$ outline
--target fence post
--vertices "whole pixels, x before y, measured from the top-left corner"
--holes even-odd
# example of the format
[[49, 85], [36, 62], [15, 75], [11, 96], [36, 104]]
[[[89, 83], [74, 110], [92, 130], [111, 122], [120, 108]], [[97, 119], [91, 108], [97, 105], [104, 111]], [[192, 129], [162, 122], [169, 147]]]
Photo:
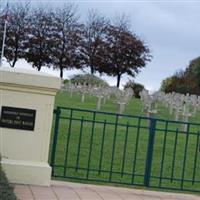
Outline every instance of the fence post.
[[52, 168], [52, 175], [54, 175], [54, 171], [55, 159], [56, 149], [58, 136], [59, 124], [60, 116], [61, 112], [60, 108], [56, 108], [58, 109], [54, 110], [54, 112], [56, 115], [55, 121], [55, 125], [53, 139], [52, 148], [51, 155], [51, 159], [50, 164]]
[[150, 178], [151, 174], [152, 163], [153, 155], [153, 149], [155, 136], [156, 120], [157, 119], [151, 118], [150, 117], [149, 131], [148, 146], [147, 150], [146, 163], [145, 173], [144, 182], [144, 186], [149, 187]]

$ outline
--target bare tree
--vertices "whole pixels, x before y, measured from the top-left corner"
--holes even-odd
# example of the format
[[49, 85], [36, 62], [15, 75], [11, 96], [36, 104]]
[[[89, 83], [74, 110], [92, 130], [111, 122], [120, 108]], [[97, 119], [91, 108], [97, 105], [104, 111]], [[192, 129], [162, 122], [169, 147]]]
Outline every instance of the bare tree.
[[116, 14], [112, 20], [112, 24], [117, 27], [122, 31], [130, 31], [131, 23], [130, 24], [130, 19], [126, 14], [122, 13], [116, 13]]

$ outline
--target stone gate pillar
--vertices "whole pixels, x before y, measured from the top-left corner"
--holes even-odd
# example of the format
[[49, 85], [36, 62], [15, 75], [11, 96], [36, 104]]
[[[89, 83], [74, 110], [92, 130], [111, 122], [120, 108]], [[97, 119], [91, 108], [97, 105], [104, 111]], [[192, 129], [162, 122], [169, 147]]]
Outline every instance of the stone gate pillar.
[[57, 92], [60, 88], [60, 79], [56, 77], [37, 71], [20, 69], [0, 68], [0, 153], [2, 157], [1, 164], [10, 182], [15, 183], [42, 185], [48, 186], [50, 184], [51, 174], [51, 168], [48, 163], [50, 136], [51, 131], [54, 105], [54, 99]]

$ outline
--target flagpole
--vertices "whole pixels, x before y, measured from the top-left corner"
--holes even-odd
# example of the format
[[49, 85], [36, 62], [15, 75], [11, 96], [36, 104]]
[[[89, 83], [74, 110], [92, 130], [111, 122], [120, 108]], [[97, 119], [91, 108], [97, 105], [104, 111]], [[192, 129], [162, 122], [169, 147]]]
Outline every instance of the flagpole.
[[5, 42], [6, 36], [7, 25], [8, 21], [7, 22], [8, 18], [8, 1], [7, 3], [6, 14], [4, 28], [3, 38], [2, 47], [1, 55], [0, 60], [0, 68], [2, 65], [2, 63], [4, 55]]
[[1, 55], [0, 64], [0, 68], [2, 65], [2, 61], [4, 54], [5, 43], [6, 35], [7, 24], [7, 20], [5, 20], [4, 31], [3, 37], [2, 48]]
[[[5, 18], [4, 30], [3, 37], [2, 48], [0, 60], [0, 68], [2, 65], [2, 60], [4, 56], [5, 41], [6, 37], [7, 22], [8, 14], [8, 2], [7, 4], [6, 19]], [[3, 151], [3, 136], [2, 129], [0, 129], [0, 152], [2, 157], [4, 156]], [[0, 93], [0, 110], [1, 112], [2, 102], [3, 104], [2, 99], [2, 95], [4, 94]], [[0, 79], [2, 79], [1, 74], [0, 72]]]

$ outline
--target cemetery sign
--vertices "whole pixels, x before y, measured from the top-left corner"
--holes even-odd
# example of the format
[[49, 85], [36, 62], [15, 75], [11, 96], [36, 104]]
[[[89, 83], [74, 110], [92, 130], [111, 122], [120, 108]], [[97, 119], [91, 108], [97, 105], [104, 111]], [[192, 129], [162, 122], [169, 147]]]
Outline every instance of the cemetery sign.
[[20, 108], [12, 107], [2, 106], [0, 122], [0, 127], [16, 129], [27, 130], [32, 131], [34, 130], [35, 122], [36, 110]]

